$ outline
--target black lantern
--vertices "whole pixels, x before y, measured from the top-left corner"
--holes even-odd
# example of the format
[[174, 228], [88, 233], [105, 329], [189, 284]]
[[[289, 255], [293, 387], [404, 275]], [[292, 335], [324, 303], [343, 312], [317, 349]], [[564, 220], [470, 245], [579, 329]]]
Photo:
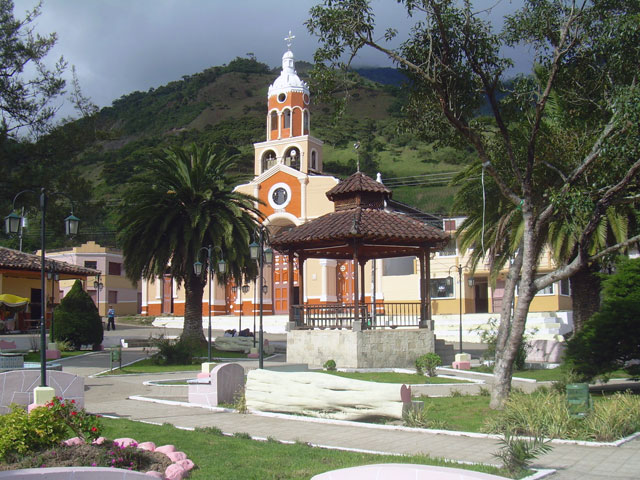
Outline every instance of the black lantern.
[[64, 220], [65, 226], [65, 231], [66, 235], [71, 236], [76, 235], [78, 232], [79, 218], [75, 217], [72, 213], [71, 215], [70, 215]]
[[8, 234], [14, 234], [18, 233], [21, 221], [21, 217], [13, 212], [5, 217], [5, 232]]

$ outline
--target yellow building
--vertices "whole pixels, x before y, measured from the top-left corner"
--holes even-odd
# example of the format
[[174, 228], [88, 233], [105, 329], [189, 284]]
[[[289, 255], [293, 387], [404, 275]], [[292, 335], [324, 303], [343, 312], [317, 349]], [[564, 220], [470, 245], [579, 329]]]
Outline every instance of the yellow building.
[[[106, 316], [109, 306], [113, 306], [117, 316], [134, 315], [140, 312], [141, 296], [141, 288], [133, 285], [131, 281], [126, 278], [122, 250], [101, 246], [92, 240], [80, 246], [67, 249], [52, 250], [47, 252], [47, 257], [98, 271], [100, 273], [89, 280], [86, 286], [87, 291], [97, 305], [101, 316]], [[63, 297], [71, 288], [74, 282], [68, 281], [61, 281], [60, 287]]]

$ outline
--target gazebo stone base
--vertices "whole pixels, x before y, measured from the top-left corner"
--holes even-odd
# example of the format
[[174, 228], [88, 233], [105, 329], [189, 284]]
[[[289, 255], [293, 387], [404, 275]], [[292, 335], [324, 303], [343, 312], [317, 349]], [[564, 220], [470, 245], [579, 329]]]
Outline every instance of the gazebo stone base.
[[306, 363], [311, 368], [321, 368], [326, 361], [332, 359], [336, 362], [337, 368], [415, 368], [415, 361], [418, 356], [435, 351], [435, 339], [433, 331], [428, 329], [382, 329], [358, 331], [342, 329], [344, 330], [292, 330], [287, 333], [287, 363]]

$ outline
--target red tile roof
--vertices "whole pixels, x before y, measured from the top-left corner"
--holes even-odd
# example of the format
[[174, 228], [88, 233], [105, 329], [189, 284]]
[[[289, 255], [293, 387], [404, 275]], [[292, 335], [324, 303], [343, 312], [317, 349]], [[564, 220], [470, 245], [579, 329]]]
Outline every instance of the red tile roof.
[[346, 179], [339, 183], [326, 193], [328, 198], [333, 201], [337, 198], [357, 193], [379, 193], [389, 198], [392, 196], [392, 192], [381, 183], [374, 180], [360, 172], [356, 172]]
[[310, 221], [302, 225], [276, 235], [272, 242], [273, 247], [280, 250], [285, 250], [326, 241], [346, 241], [358, 238], [364, 242], [389, 243], [397, 245], [408, 245], [412, 246], [425, 245], [440, 247], [448, 242], [448, 235], [441, 230], [411, 217], [378, 209], [356, 207], [351, 209], [331, 213]]
[[[25, 271], [33, 271], [40, 272], [41, 268], [41, 256], [30, 254], [3, 247], [0, 247], [0, 269], [18, 270]], [[46, 271], [51, 271], [51, 267], [57, 273], [73, 275], [84, 277], [97, 275], [99, 271], [55, 260], [45, 259], [45, 267]]]

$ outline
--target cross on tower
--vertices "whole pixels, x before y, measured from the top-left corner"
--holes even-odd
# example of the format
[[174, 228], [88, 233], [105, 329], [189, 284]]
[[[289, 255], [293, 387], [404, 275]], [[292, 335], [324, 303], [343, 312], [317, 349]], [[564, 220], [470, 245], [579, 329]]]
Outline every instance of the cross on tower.
[[292, 44], [292, 41], [295, 37], [292, 33], [290, 29], [288, 37], [285, 37], [284, 39], [287, 43], [289, 50]]

